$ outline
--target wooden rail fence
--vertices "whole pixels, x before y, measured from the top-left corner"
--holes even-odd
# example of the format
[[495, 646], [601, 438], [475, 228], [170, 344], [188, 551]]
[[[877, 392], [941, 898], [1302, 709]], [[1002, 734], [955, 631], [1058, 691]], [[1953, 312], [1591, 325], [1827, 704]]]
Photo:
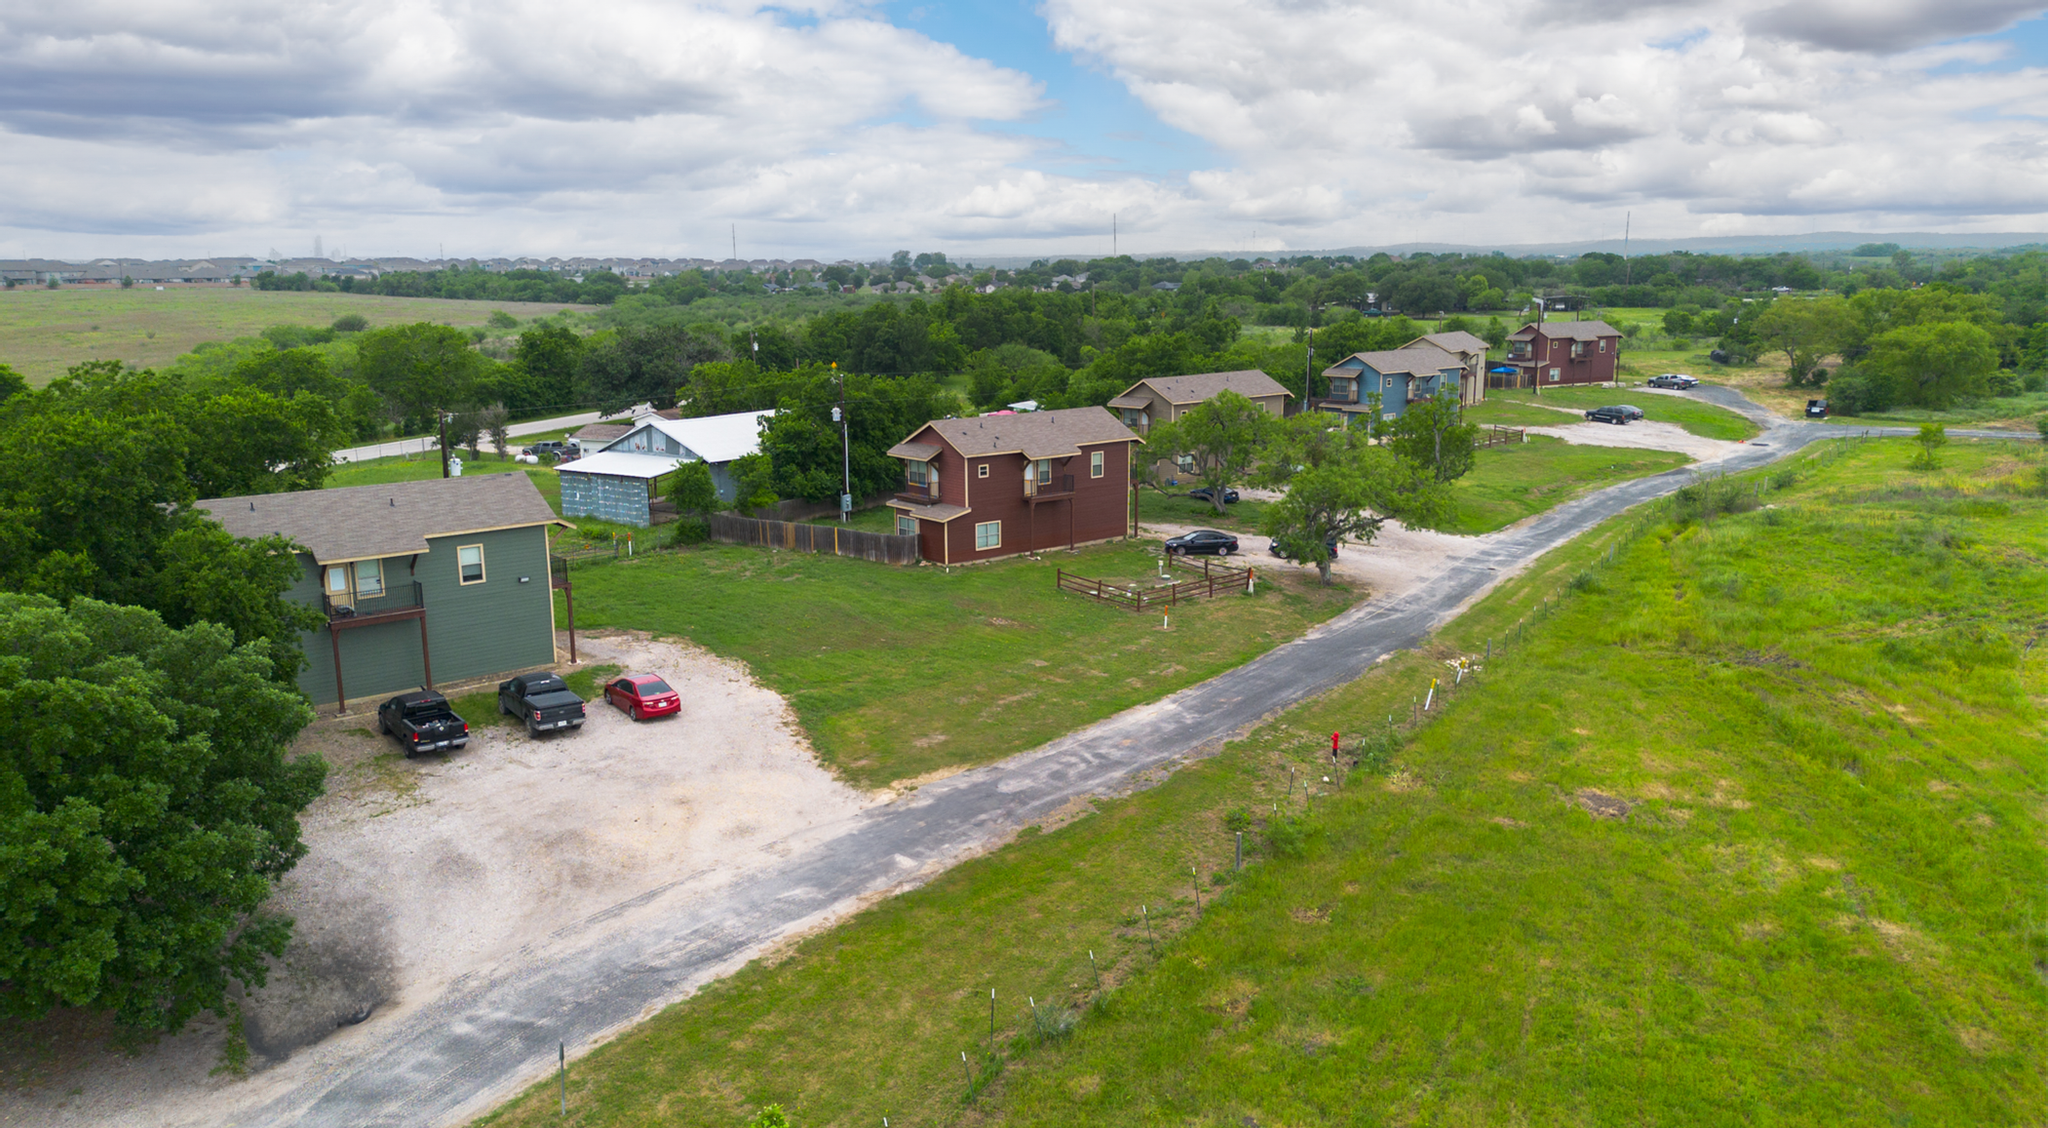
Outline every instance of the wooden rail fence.
[[[1056, 583], [1059, 590], [1074, 592], [1136, 612], [1172, 606], [1178, 602], [1249, 591], [1253, 580], [1253, 569], [1227, 566], [1204, 559], [1199, 562], [1203, 577], [1147, 588], [1128, 587], [1056, 570]], [[1175, 565], [1192, 568], [1197, 562], [1175, 559]]]
[[915, 536], [883, 534], [847, 529], [839, 526], [756, 519], [721, 513], [708, 516], [710, 539], [723, 542], [804, 552], [844, 556], [897, 565], [914, 565], [920, 561], [919, 538]]
[[1526, 442], [1526, 429], [1494, 425], [1480, 433], [1475, 439], [1475, 448], [1481, 448]]

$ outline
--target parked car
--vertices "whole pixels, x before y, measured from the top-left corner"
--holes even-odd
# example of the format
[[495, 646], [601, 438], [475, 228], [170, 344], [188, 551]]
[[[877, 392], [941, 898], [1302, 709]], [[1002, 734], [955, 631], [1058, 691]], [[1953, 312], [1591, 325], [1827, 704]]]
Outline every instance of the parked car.
[[[1190, 491], [1188, 497], [1208, 502], [1213, 500], [1213, 489], [1207, 486]], [[1225, 504], [1236, 504], [1240, 499], [1238, 491], [1232, 488], [1226, 488], [1223, 492], [1223, 499]]]
[[1825, 418], [1828, 414], [1828, 401], [1824, 399], [1812, 399], [1807, 402], [1805, 414], [1808, 418]]
[[1633, 417], [1629, 410], [1621, 406], [1603, 406], [1588, 410], [1584, 413], [1586, 420], [1620, 425], [1628, 423]]
[[[1273, 539], [1269, 545], [1269, 551], [1272, 555], [1291, 562], [1301, 563], [1300, 558], [1284, 546], [1280, 539]], [[1334, 559], [1338, 553], [1338, 540], [1334, 535], [1325, 539], [1324, 544], [1328, 555]]]
[[1698, 385], [1699, 381], [1695, 378], [1685, 374], [1671, 374], [1667, 373], [1653, 377], [1647, 383], [1649, 387], [1655, 388], [1681, 390], [1688, 390]]
[[576, 440], [570, 439], [561, 441], [549, 440], [538, 441], [520, 451], [521, 454], [535, 456], [545, 461], [571, 460], [580, 457], [580, 443]]
[[586, 717], [585, 701], [567, 687], [563, 679], [553, 673], [538, 673], [519, 676], [501, 683], [498, 688], [498, 706], [501, 714], [521, 716], [531, 735], [568, 728], [581, 728]]
[[628, 674], [607, 683], [605, 690], [606, 700], [638, 721], [680, 712], [680, 698], [678, 693], [659, 677], [648, 674]]
[[464, 747], [469, 739], [469, 725], [452, 710], [443, 694], [430, 690], [423, 689], [392, 697], [378, 707], [377, 728], [380, 734], [395, 736], [409, 759], [420, 753]]
[[1238, 538], [1228, 533], [1207, 529], [1195, 531], [1168, 539], [1165, 543], [1165, 551], [1170, 555], [1180, 555], [1210, 553], [1225, 556], [1235, 553], [1239, 546]]

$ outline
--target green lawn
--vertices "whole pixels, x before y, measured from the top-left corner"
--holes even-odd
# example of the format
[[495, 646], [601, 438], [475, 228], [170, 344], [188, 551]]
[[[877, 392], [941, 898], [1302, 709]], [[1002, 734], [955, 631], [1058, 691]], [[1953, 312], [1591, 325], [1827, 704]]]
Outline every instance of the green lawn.
[[245, 287], [171, 286], [162, 291], [138, 285], [135, 289], [72, 287], [56, 290], [22, 287], [0, 293], [0, 363], [10, 364], [36, 385], [44, 384], [78, 362], [108, 359], [125, 361], [141, 367], [160, 367], [202, 342], [252, 337], [271, 325], [326, 326], [345, 313], [361, 313], [373, 327], [427, 321], [464, 328], [480, 326], [499, 308], [524, 321], [565, 309], [586, 310], [597, 308], [546, 303], [501, 303], [423, 298], [373, 297], [337, 293], [258, 291]]
[[[421, 480], [441, 477], [441, 464], [438, 452], [430, 452], [424, 456], [398, 456], [337, 465], [329, 474], [326, 486], [332, 488]], [[463, 475], [487, 474], [525, 471], [556, 512], [560, 512], [560, 479], [553, 469], [509, 460], [499, 461], [494, 453], [487, 450], [481, 459], [471, 460], [466, 451], [458, 452], [464, 463]]]
[[1517, 427], [1566, 425], [1576, 421], [1583, 421], [1561, 411], [1524, 402], [1502, 398], [1503, 393], [1495, 391], [1482, 403], [1466, 407], [1463, 421], [1484, 427], [1499, 426]]
[[1470, 535], [1494, 531], [1598, 488], [1689, 464], [1690, 458], [1674, 452], [1572, 445], [1546, 436], [1529, 436], [1526, 442], [1479, 449], [1473, 470], [1453, 484], [1458, 509], [1441, 531]]
[[[1425, 651], [1398, 657], [1151, 788], [955, 869], [716, 983], [596, 1050], [569, 1072], [570, 1119], [560, 1120], [551, 1078], [487, 1119], [495, 1125], [740, 1124], [760, 1104], [780, 1102], [797, 1125], [940, 1124], [2008, 1124], [2041, 1120], [2048, 1041], [2040, 791], [2044, 656], [2021, 651], [2048, 599], [2048, 502], [2013, 491], [2031, 468], [1985, 447], [1951, 447], [1947, 474], [1908, 474], [1905, 442], [1854, 445], [1830, 467], [1813, 457], [1758, 510], [1699, 525], [1662, 510], [1612, 521], [1483, 600]], [[1495, 649], [1380, 771], [1354, 773], [1308, 807], [1288, 768], [1319, 777], [1322, 733], [1381, 730], [1454, 654], [1479, 657]], [[1035, 1038], [1025, 998], [1079, 1013], [1071, 1037]], [[1230, 881], [1230, 828], [1248, 824], [1248, 871]], [[986, 1058], [989, 989], [998, 991], [996, 1054]], [[977, 1092], [968, 1101], [960, 1053], [970, 1053]], [[1208, 887], [1196, 916], [1188, 866]], [[1157, 956], [1136, 909], [1150, 907]]]
[[[1945, 411], [1910, 408], [1895, 408], [1882, 413], [1858, 416], [1831, 416], [1827, 422], [1848, 427], [1888, 425], [1916, 425], [1929, 422], [1940, 423], [1950, 427], [1968, 427], [1999, 423], [2013, 429], [2032, 430], [2035, 418], [2048, 413], [2048, 393], [2026, 393], [2015, 397], [1990, 398], [1961, 403]], [[1825, 388], [1810, 394], [1814, 396], [1826, 396]]]
[[[1694, 434], [1713, 439], [1744, 440], [1758, 435], [1759, 429], [1742, 416], [1710, 403], [1675, 396], [1612, 388], [1561, 388], [1542, 392], [1540, 396], [1524, 391], [1491, 391], [1487, 402], [1503, 405], [1514, 404], [1526, 407], [1543, 404], [1582, 411], [1607, 404], [1627, 403], [1643, 409], [1647, 420], [1673, 423]], [[1572, 420], [1561, 413], [1551, 413], [1568, 424]]]
[[1255, 593], [1184, 605], [1166, 632], [1158, 620], [1056, 590], [1056, 568], [1136, 587], [1158, 584], [1158, 547], [1116, 544], [968, 567], [891, 567], [845, 558], [723, 545], [578, 568], [574, 577], [578, 628], [619, 627], [688, 638], [721, 655], [744, 659], [758, 678], [789, 700], [822, 760], [851, 781], [872, 787], [950, 767], [984, 763], [1036, 746], [1076, 727], [1193, 684], [1288, 640], [1353, 603], [1359, 593], [1342, 587], [1320, 588], [1299, 572], [1262, 574]]
[[1184, 487], [1178, 496], [1162, 494], [1149, 488], [1140, 492], [1139, 505], [1139, 521], [1206, 527], [1243, 534], [1257, 532], [1266, 503], [1255, 499], [1245, 499], [1233, 504], [1226, 504], [1224, 513], [1219, 515], [1210, 502], [1185, 496]]

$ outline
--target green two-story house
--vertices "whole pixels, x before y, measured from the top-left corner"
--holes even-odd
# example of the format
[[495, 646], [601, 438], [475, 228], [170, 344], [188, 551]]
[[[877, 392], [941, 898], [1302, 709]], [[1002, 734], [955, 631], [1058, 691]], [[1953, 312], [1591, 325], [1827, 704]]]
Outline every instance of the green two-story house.
[[236, 537], [284, 536], [299, 546], [303, 575], [287, 597], [321, 610], [326, 623], [301, 638], [308, 661], [298, 685], [317, 704], [345, 704], [444, 682], [460, 682], [556, 662], [547, 534], [550, 526], [562, 524], [526, 474], [511, 473], [205, 500], [196, 504]]

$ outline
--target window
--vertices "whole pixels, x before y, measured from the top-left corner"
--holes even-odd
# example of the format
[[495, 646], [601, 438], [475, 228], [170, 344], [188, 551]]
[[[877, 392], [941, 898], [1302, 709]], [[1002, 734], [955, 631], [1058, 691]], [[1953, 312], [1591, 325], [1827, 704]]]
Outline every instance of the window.
[[989, 477], [990, 469], [988, 464], [979, 464], [976, 477], [985, 479]]
[[1037, 483], [1041, 485], [1049, 484], [1052, 476], [1052, 467], [1051, 460], [1042, 459], [1034, 461], [1035, 478]]
[[896, 532], [900, 535], [916, 535], [918, 531], [918, 520], [909, 514], [899, 510], [896, 515]]
[[459, 582], [464, 585], [485, 582], [485, 571], [483, 546], [479, 545], [458, 546], [457, 553], [459, 572]]
[[1598, 351], [1604, 354], [1607, 350], [1606, 348], [1607, 342], [1603, 337], [1598, 344]]
[[333, 565], [326, 568], [326, 586], [327, 594], [331, 597], [339, 598], [346, 597], [349, 590], [349, 583], [346, 565]]
[[1001, 544], [1001, 521], [977, 523], [975, 529], [975, 547], [977, 551], [999, 548]]
[[930, 477], [929, 468], [926, 463], [919, 461], [905, 461], [905, 472], [906, 480], [909, 484], [921, 486], [928, 484]]
[[381, 560], [363, 560], [353, 564], [356, 592], [359, 598], [374, 598], [384, 595], [384, 587], [381, 572]]
[[1183, 454], [1177, 457], [1176, 462], [1180, 469], [1184, 471], [1192, 472], [1196, 463], [1192, 455]]
[[1398, 418], [1398, 414], [1394, 412], [1384, 412], [1382, 416], [1383, 421], [1393, 421]]
[[1548, 370], [1548, 380], [1555, 382], [1560, 379], [1560, 370], [1556, 368], [1552, 368]]
[[1104, 452], [1100, 451], [1091, 452], [1090, 470], [1091, 478], [1100, 478], [1104, 476], [1105, 459]]
[[1348, 400], [1353, 396], [1353, 388], [1352, 381], [1348, 379], [1337, 379], [1333, 378], [1330, 383], [1330, 392], [1333, 399]]
[[1391, 376], [1385, 376], [1383, 379], [1383, 388], [1390, 390], [1394, 387], [1394, 378]]

